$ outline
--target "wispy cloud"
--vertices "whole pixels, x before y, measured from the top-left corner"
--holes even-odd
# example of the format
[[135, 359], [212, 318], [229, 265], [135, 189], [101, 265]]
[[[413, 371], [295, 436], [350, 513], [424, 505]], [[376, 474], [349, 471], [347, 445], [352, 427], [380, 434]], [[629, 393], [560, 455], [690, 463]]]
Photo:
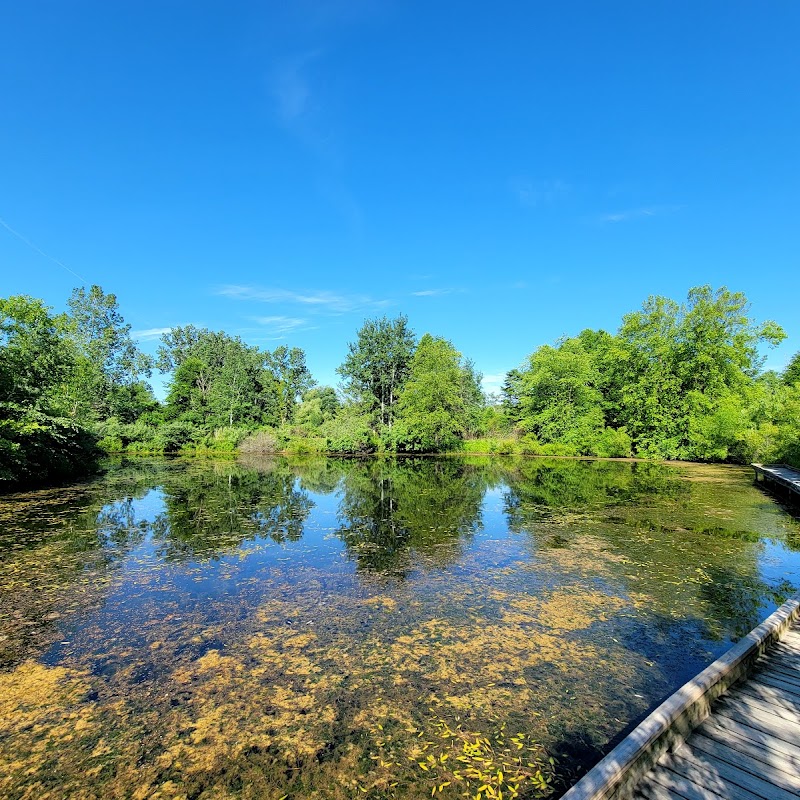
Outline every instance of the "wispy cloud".
[[265, 288], [243, 285], [226, 285], [216, 289], [216, 294], [231, 298], [273, 304], [295, 305], [305, 307], [313, 313], [341, 314], [369, 308], [377, 308], [389, 305], [391, 301], [375, 299], [365, 295], [349, 295], [323, 290], [293, 291], [280, 288]]
[[442, 288], [438, 289], [430, 289], [415, 291], [411, 293], [412, 296], [419, 297], [430, 297], [443, 296], [458, 293], [463, 293], [467, 290], [452, 288]]
[[313, 111], [311, 86], [306, 73], [307, 67], [320, 57], [320, 51], [316, 50], [298, 55], [280, 64], [272, 76], [271, 87], [277, 108], [278, 116], [285, 125], [291, 128], [296, 128], [304, 118], [308, 119]]
[[276, 315], [274, 316], [262, 316], [253, 318], [258, 324], [267, 328], [273, 333], [278, 334], [294, 331], [307, 327], [308, 320], [304, 318], [299, 318]]
[[152, 328], [140, 330], [135, 330], [131, 331], [131, 336], [138, 340], [151, 340], [159, 338], [163, 334], [169, 333], [172, 329], [171, 327], [162, 327], [160, 328]]
[[681, 206], [673, 205], [660, 205], [634, 208], [616, 212], [601, 214], [596, 220], [602, 224], [614, 224], [648, 218], [673, 213], [681, 209]]
[[538, 208], [551, 206], [561, 199], [567, 196], [571, 191], [570, 185], [560, 179], [550, 180], [533, 180], [523, 177], [515, 177], [509, 183], [511, 190], [521, 205], [527, 208]]

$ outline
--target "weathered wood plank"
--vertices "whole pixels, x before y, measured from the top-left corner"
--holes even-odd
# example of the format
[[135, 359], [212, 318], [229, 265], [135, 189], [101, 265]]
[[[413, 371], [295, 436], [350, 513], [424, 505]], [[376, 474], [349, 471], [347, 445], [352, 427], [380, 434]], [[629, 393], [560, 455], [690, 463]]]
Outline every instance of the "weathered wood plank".
[[792, 656], [784, 655], [771, 648], [770, 653], [769, 664], [774, 666], [783, 671], [787, 671], [792, 674], [800, 674], [800, 663], [798, 663], [798, 656]]
[[797, 643], [792, 639], [784, 637], [780, 642], [776, 643], [775, 648], [775, 652], [788, 655], [793, 658], [800, 654], [800, 643]]
[[724, 697], [719, 706], [720, 711], [733, 708], [751, 717], [764, 725], [772, 726], [776, 731], [782, 729], [797, 734], [797, 727], [781, 717], [778, 709], [761, 701], [737, 694]]
[[794, 683], [786, 676], [781, 673], [773, 671], [763, 671], [754, 675], [749, 678], [746, 685], [757, 681], [761, 685], [770, 685], [769, 682], [780, 682], [784, 685], [780, 687], [771, 687], [774, 691], [785, 695], [787, 700], [796, 700], [797, 692], [794, 687]]
[[729, 796], [708, 789], [701, 784], [689, 780], [683, 776], [668, 769], [662, 765], [653, 770], [651, 777], [653, 781], [665, 788], [689, 800], [718, 800]]
[[760, 796], [756, 795], [745, 789], [729, 782], [725, 782], [721, 778], [695, 762], [683, 758], [675, 754], [670, 754], [664, 758], [664, 766], [688, 780], [718, 795], [731, 800], [761, 800]]
[[[775, 658], [770, 661], [768, 666], [766, 665], [754, 672], [756, 675], [762, 672], [779, 674], [784, 675], [788, 678], [796, 680], [800, 680], [800, 666], [794, 668], [790, 662], [782, 662]], [[800, 662], [800, 656], [798, 656], [797, 661]]]
[[797, 742], [797, 731], [792, 729], [790, 725], [783, 730], [773, 723], [780, 720], [776, 716], [765, 722], [745, 711], [729, 706], [723, 706], [721, 703], [719, 707], [715, 709], [715, 717], [727, 718], [754, 728], [770, 736], [784, 741], [795, 746]]
[[782, 709], [785, 714], [787, 719], [793, 719], [800, 725], [800, 698], [795, 700], [789, 695], [766, 685], [758, 683], [754, 681], [748, 681], [747, 685], [737, 688], [737, 694], [748, 696], [768, 702], [769, 702]]
[[692, 743], [686, 743], [675, 754], [690, 760], [707, 769], [723, 781], [732, 783], [757, 795], [765, 800], [797, 800], [797, 795], [747, 771], [695, 748]]
[[644, 800], [689, 800], [681, 795], [671, 791], [665, 788], [656, 782], [652, 781], [649, 777], [640, 782], [637, 787], [635, 797]]
[[763, 762], [749, 755], [735, 749], [728, 744], [721, 743], [699, 733], [690, 738], [689, 746], [696, 751], [702, 751], [707, 755], [728, 763], [758, 777], [763, 776], [771, 783], [782, 788], [791, 793], [800, 791], [800, 779], [796, 774], [786, 773], [777, 769], [770, 769], [765, 771]]
[[[771, 748], [739, 734], [723, 728], [704, 725], [696, 730], [709, 738], [724, 744], [727, 744], [738, 751], [751, 756], [757, 760], [763, 762], [768, 767], [781, 770], [792, 775], [800, 774], [800, 757], [789, 756], [775, 748]], [[773, 744], [781, 740], [772, 740]]]
[[800, 685], [790, 681], [786, 680], [774, 673], [763, 673], [754, 679], [761, 683], [772, 687], [794, 697], [800, 698]]
[[738, 739], [752, 743], [767, 750], [770, 754], [776, 754], [789, 759], [790, 763], [797, 765], [800, 772], [800, 746], [775, 737], [763, 731], [716, 713], [707, 719], [697, 730], [702, 730], [708, 735], [718, 733], [728, 739]]

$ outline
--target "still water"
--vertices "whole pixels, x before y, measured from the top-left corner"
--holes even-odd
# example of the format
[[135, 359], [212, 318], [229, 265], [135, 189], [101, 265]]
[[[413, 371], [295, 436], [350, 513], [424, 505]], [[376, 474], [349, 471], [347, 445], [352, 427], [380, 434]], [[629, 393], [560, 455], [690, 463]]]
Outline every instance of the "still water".
[[74, 486], [0, 497], [0, 796], [7, 798], [299, 798], [538, 797], [552, 794], [603, 753], [646, 711], [730, 646], [800, 586], [800, 521], [752, 485], [750, 470], [734, 467], [530, 459], [445, 458], [389, 460], [138, 461], [113, 465], [103, 478]]

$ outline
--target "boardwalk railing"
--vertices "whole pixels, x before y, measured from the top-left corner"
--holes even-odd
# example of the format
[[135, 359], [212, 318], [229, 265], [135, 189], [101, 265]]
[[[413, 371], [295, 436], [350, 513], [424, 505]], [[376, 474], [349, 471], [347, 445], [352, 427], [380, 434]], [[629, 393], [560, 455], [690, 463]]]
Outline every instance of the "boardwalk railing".
[[661, 756], [668, 751], [673, 751], [683, 744], [694, 729], [708, 717], [711, 704], [735, 683], [747, 677], [758, 659], [770, 645], [779, 639], [800, 615], [800, 595], [787, 602], [722, 656], [662, 703], [619, 744], [564, 795], [561, 800], [626, 800], [632, 796], [638, 783], [656, 764]]
[[800, 471], [784, 464], [776, 464], [766, 465], [758, 463], [751, 464], [755, 474], [756, 483], [762, 483], [772, 488], [777, 488], [788, 493], [795, 501], [800, 502]]

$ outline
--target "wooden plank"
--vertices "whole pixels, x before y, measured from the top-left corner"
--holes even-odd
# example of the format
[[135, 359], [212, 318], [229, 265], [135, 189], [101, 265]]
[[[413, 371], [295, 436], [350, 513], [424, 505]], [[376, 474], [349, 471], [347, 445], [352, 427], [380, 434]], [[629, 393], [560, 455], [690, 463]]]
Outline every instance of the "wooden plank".
[[774, 672], [786, 675], [790, 679], [800, 680], [800, 664], [792, 667], [791, 663], [783, 662], [777, 659], [771, 659], [768, 663], [754, 673], [755, 674], [762, 672]]
[[763, 673], [752, 680], [760, 684], [769, 686], [787, 695], [792, 699], [800, 699], [800, 686], [777, 673]]
[[720, 700], [719, 709], [734, 708], [766, 725], [770, 725], [776, 728], [782, 728], [797, 734], [796, 726], [791, 722], [781, 717], [780, 710], [761, 701], [743, 696], [729, 695]]
[[729, 794], [724, 794], [720, 789], [713, 791], [678, 774], [660, 765], [652, 771], [650, 778], [663, 787], [689, 800], [720, 800], [720, 798], [730, 798]]
[[739, 694], [772, 703], [774, 705], [781, 708], [787, 719], [792, 719], [800, 726], [800, 698], [794, 700], [788, 695], [765, 685], [750, 680], [746, 685], [737, 688], [737, 696]]
[[759, 796], [765, 800], [797, 800], [797, 795], [771, 783], [758, 776], [696, 748], [691, 743], [687, 743], [676, 751], [676, 755], [692, 761], [707, 769], [724, 781], [728, 781]]
[[[786, 673], [787, 680], [800, 684], [800, 672], [782, 664], [776, 661], [772, 660], [757, 671], [759, 675], [761, 673], [782, 672]], [[796, 661], [800, 662], [800, 655]]]
[[759, 796], [743, 788], [729, 782], [722, 781], [718, 776], [692, 761], [683, 758], [675, 754], [668, 754], [664, 760], [664, 766], [674, 772], [693, 783], [730, 800], [762, 800]]
[[800, 649], [796, 652], [788, 648], [783, 647], [783, 642], [778, 642], [770, 650], [770, 660], [775, 659], [787, 664], [796, 665], [800, 662]]
[[785, 680], [774, 674], [764, 673], [753, 681], [770, 686], [796, 698], [800, 698], [800, 685]]
[[681, 795], [664, 788], [663, 786], [651, 780], [649, 776], [639, 783], [636, 789], [635, 797], [644, 800], [688, 800]]
[[763, 762], [728, 745], [716, 741], [699, 733], [691, 737], [689, 744], [692, 749], [703, 752], [707, 755], [728, 763], [740, 769], [767, 780], [772, 784], [780, 787], [790, 793], [800, 793], [800, 779], [797, 775], [773, 768], [766, 768]]
[[793, 655], [800, 653], [800, 636], [794, 635], [794, 631], [787, 631], [781, 638], [780, 642], [777, 642], [778, 651], [781, 652], [791, 653]]
[[790, 728], [782, 728], [774, 723], [781, 721], [776, 717], [765, 722], [749, 713], [733, 707], [721, 705], [715, 710], [715, 717], [720, 716], [728, 718], [756, 729], [775, 738], [780, 739], [793, 745], [797, 743], [797, 731]]
[[[723, 744], [727, 744], [735, 749], [752, 757], [770, 767], [794, 775], [800, 774], [800, 757], [788, 756], [779, 750], [770, 748], [729, 730], [722, 728], [704, 725], [697, 729], [698, 733]], [[773, 743], [780, 741], [773, 739]]]
[[793, 674], [800, 674], [800, 657], [795, 658], [783, 655], [771, 648], [769, 661], [765, 663], [772, 667], [776, 667], [783, 671], [787, 671]]
[[706, 734], [713, 733], [750, 742], [765, 749], [769, 752], [789, 759], [790, 763], [797, 763], [800, 769], [800, 745], [777, 738], [763, 731], [719, 714], [715, 714], [709, 718], [696, 730], [703, 730]]
[[800, 653], [793, 657], [783, 656], [776, 652], [774, 658], [770, 658], [765, 662], [763, 666], [759, 665], [759, 671], [769, 672], [771, 670], [776, 669], [787, 672], [797, 680], [800, 669]]

